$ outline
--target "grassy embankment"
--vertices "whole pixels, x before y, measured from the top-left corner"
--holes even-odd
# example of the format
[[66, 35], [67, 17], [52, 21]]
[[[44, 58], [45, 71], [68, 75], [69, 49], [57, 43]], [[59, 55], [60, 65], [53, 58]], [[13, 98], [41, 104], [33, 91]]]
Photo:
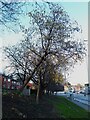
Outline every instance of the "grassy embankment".
[[77, 105], [71, 102], [63, 97], [59, 96], [49, 96], [51, 97], [47, 100], [52, 103], [60, 116], [62, 116], [67, 119], [68, 117], [69, 119], [72, 118], [70, 119], [75, 118], [80, 118], [84, 119], [84, 120], [89, 118], [89, 115], [90, 113]]
[[50, 95], [48, 96], [49, 95], [42, 96], [44, 97], [40, 100], [39, 104], [36, 104], [35, 100], [35, 96], [32, 95], [28, 97], [29, 96], [25, 96], [21, 95], [21, 96], [16, 95], [18, 96], [14, 96], [12, 97], [11, 95], [4, 93], [6, 94], [3, 94], [2, 98], [3, 102], [2, 100], [2, 105], [3, 109], [2, 110], [3, 114], [3, 118], [63, 118], [67, 120], [69, 117], [69, 120], [73, 118], [75, 118], [75, 120], [78, 118], [82, 118], [80, 119], [83, 120], [84, 118], [84, 120], [88, 119], [89, 115], [89, 113], [85, 110], [73, 103], [63, 97]]

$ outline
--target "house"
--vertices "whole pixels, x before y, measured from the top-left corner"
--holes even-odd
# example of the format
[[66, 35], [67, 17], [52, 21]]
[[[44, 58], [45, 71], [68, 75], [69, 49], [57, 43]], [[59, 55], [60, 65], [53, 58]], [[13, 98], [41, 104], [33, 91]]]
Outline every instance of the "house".
[[75, 85], [71, 85], [72, 92], [77, 92], [78, 93], [82, 91], [83, 91], [84, 87], [83, 85], [79, 84]]
[[21, 83], [15, 80], [10, 76], [6, 76], [5, 74], [0, 74], [0, 84], [2, 87], [2, 89], [18, 89], [23, 85]]
[[67, 92], [71, 90], [71, 84], [69, 82], [65, 82], [64, 85], [64, 91]]
[[[30, 80], [27, 84], [26, 87], [26, 89], [36, 89], [36, 87], [34, 83]], [[23, 82], [26, 83], [26, 80]]]
[[[36, 91], [36, 85], [32, 82], [30, 80], [29, 84], [28, 82], [26, 86], [23, 90], [23, 94], [28, 96], [32, 93], [35, 93]], [[25, 80], [24, 83], [26, 82]]]

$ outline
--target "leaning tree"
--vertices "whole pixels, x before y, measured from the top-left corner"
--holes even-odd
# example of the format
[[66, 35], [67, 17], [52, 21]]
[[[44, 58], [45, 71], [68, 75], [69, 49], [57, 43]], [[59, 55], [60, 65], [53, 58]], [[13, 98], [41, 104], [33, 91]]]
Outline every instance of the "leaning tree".
[[25, 30], [26, 36], [27, 34], [28, 39], [32, 39], [33, 40], [29, 40], [34, 44], [32, 45], [36, 48], [36, 52], [39, 54], [40, 58], [35, 66], [35, 67], [31, 75], [27, 78], [27, 82], [25, 83], [23, 87], [27, 84], [32, 77], [35, 72], [40, 66], [43, 62], [44, 61], [50, 57], [50, 56], [55, 57], [56, 60], [54, 60], [59, 62], [61, 66], [60, 65], [59, 69], [64, 67], [66, 70], [68, 65], [69, 66], [70, 66], [74, 64], [77, 60], [81, 60], [82, 59], [85, 52], [85, 49], [83, 45], [79, 40], [75, 40], [72, 35], [76, 32], [80, 32], [80, 28], [78, 26], [77, 22], [72, 22], [69, 17], [66, 11], [64, 11], [62, 7], [58, 4], [48, 2], [42, 3], [37, 3], [36, 1], [34, 5], [33, 3], [33, 10], [31, 9], [32, 10], [28, 13], [30, 18], [30, 26], [29, 30]]
[[[34, 82], [35, 81], [37, 80], [33, 78], [35, 77], [38, 70], [42, 67], [44, 62], [48, 59], [50, 58], [56, 66], [58, 63], [58, 71], [68, 70], [70, 66], [74, 65], [78, 60], [82, 60], [84, 55], [85, 55], [85, 49], [83, 43], [79, 40], [75, 40], [74, 36], [73, 38], [74, 33], [79, 32], [80, 32], [80, 29], [77, 22], [72, 22], [66, 11], [61, 7], [59, 3], [58, 4], [50, 2], [44, 2], [40, 3], [36, 2], [34, 3], [28, 3], [32, 8], [29, 12], [28, 14], [30, 19], [30, 24], [28, 29], [24, 29], [24, 28], [25, 27], [21, 26], [22, 31], [25, 33], [25, 41], [24, 39], [21, 43], [23, 47], [22, 46], [22, 52], [20, 52], [17, 46], [11, 48], [7, 48], [6, 47], [5, 52], [8, 53], [7, 57], [9, 58], [12, 63], [13, 64], [11, 65], [16, 67], [14, 67], [15, 71], [17, 69], [16, 66], [14, 65], [12, 65], [18, 63], [18, 68], [21, 67], [21, 71], [24, 69], [22, 68], [26, 66], [25, 65], [21, 65], [22, 61], [24, 62], [28, 61], [28, 63], [30, 66], [31, 67], [26, 70], [28, 71], [29, 69], [30, 73], [26, 75], [25, 82], [20, 90], [21, 92], [23, 89], [32, 78]], [[20, 57], [21, 56], [20, 53], [24, 55], [24, 57]], [[12, 51], [16, 48], [16, 52]], [[23, 50], [23, 49], [25, 49], [25, 53]], [[29, 58], [26, 60], [27, 56]], [[19, 57], [17, 57], [18, 54]], [[14, 63], [13, 61], [14, 59]]]

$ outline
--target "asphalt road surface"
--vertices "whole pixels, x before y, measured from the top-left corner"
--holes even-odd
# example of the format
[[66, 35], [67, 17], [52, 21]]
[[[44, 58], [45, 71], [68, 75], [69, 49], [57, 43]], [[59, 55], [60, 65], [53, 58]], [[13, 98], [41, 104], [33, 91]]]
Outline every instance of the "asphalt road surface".
[[[72, 93], [74, 94], [69, 93], [64, 94], [64, 92], [60, 92], [62, 93], [58, 93], [55, 95], [62, 96], [63, 96], [74, 103], [88, 111], [90, 111], [90, 95], [83, 96], [85, 95], [82, 94]], [[71, 94], [71, 96], [69, 95]]]
[[67, 99], [81, 107], [88, 111], [90, 111], [90, 105], [85, 104], [72, 98], [67, 98]]

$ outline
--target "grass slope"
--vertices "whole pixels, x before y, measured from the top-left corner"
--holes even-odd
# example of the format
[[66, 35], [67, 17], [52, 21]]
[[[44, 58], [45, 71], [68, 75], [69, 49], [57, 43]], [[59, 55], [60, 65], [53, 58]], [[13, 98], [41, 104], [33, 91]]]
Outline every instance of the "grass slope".
[[85, 119], [89, 119], [89, 115], [90, 113], [77, 105], [71, 102], [63, 97], [59, 96], [49, 96], [51, 97], [47, 100], [52, 103], [58, 112], [58, 114], [63, 116], [65, 118], [70, 118], [68, 119], [72, 118], [70, 119], [75, 118], [81, 118], [85, 120]]
[[85, 110], [73, 103], [63, 97], [51, 95], [47, 95], [43, 96], [44, 97], [40, 100], [39, 104], [36, 104], [35, 100], [35, 96], [32, 96], [32, 95], [28, 97], [29, 96], [13, 96], [13, 99], [12, 96], [7, 94], [8, 95], [3, 95], [2, 98], [2, 111], [3, 119], [1, 120], [5, 119], [6, 120], [8, 117], [8, 119], [12, 118], [10, 119], [17, 118], [15, 119], [22, 118], [26, 118], [30, 119], [35, 118], [45, 118], [47, 120], [49, 118], [55, 118], [53, 119], [59, 118], [60, 120], [62, 119], [67, 120], [67, 119], [71, 120], [72, 118], [76, 120], [78, 120], [75, 118], [81, 118], [81, 120], [85, 120], [90, 118], [88, 118], [89, 113]]

